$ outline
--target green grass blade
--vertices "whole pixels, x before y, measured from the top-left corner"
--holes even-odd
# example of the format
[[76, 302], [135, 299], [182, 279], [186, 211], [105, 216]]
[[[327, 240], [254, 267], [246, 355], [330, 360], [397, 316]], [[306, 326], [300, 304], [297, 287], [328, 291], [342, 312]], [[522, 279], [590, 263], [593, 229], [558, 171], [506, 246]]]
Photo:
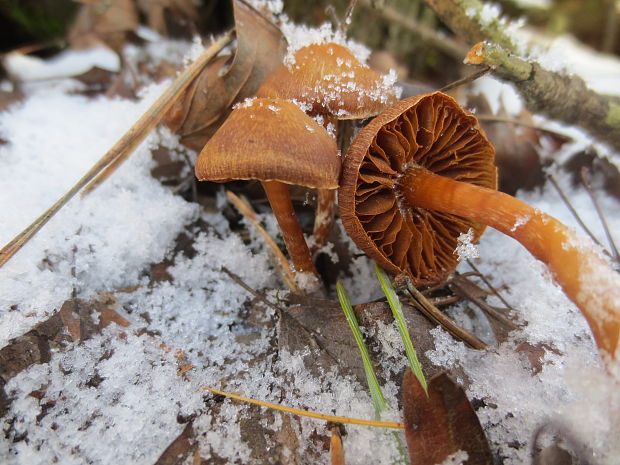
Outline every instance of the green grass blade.
[[381, 286], [390, 306], [404, 345], [406, 354], [411, 368], [413, 372], [425, 391], [427, 391], [427, 383], [422, 368], [411, 340], [402, 309], [402, 306], [389, 278], [383, 270], [375, 263], [375, 271], [380, 282]]
[[352, 331], [361, 354], [364, 368], [375, 412], [377, 419], [380, 418], [381, 412], [385, 410], [387, 404], [381, 390], [369, 356], [367, 348], [362, 336], [361, 330], [358, 323], [347, 294], [342, 284], [338, 280], [337, 285], [337, 291], [339, 300], [345, 314], [348, 323]]
[[[376, 419], [380, 419], [382, 412], [387, 409], [387, 404], [383, 395], [371, 362], [367, 348], [365, 343], [356, 317], [345, 289], [339, 280], [336, 286], [339, 300], [362, 356], [364, 368], [375, 412]], [[391, 432], [396, 444], [398, 455], [395, 459], [397, 463], [404, 464], [408, 463], [406, 450], [400, 437], [397, 432]]]

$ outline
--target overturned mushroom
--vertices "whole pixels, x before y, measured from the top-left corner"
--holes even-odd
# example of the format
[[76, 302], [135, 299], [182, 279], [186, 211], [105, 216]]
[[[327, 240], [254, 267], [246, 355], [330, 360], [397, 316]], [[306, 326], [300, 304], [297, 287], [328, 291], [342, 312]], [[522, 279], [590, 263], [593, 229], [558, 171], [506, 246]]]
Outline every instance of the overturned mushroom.
[[452, 253], [456, 247], [458, 235], [472, 228], [477, 238], [486, 224], [518, 240], [538, 259], [546, 264], [567, 295], [579, 308], [587, 319], [599, 348], [614, 359], [618, 358], [618, 341], [620, 334], [620, 278], [605, 259], [586, 241], [580, 238], [556, 219], [508, 195], [495, 191], [496, 173], [493, 163], [494, 150], [478, 126], [474, 116], [464, 111], [452, 98], [438, 92], [413, 97], [401, 101], [380, 115], [361, 131], [351, 146], [344, 163], [339, 199], [342, 220], [353, 241], [391, 273], [406, 272], [420, 285], [442, 280], [452, 272], [457, 262]]
[[[333, 42], [311, 44], [300, 49], [293, 56], [292, 63], [287, 63], [278, 68], [263, 84], [257, 93], [257, 97], [281, 98], [294, 100], [306, 106], [309, 114], [323, 121], [324, 128], [329, 129], [330, 124], [335, 130], [337, 119], [361, 119], [374, 116], [396, 100], [396, 90], [390, 81], [359, 61], [347, 47]], [[317, 206], [313, 235], [316, 245], [320, 247], [326, 240], [332, 226], [335, 210], [335, 190], [318, 189]]]
[[280, 227], [286, 245], [296, 270], [318, 276], [300, 225], [294, 211], [287, 184], [299, 185], [312, 188], [337, 189], [340, 169], [340, 159], [335, 142], [314, 120], [305, 114], [292, 102], [279, 99], [254, 99], [237, 107], [202, 150], [196, 164], [195, 172], [198, 180], [222, 182], [233, 180], [252, 179], [261, 181]]

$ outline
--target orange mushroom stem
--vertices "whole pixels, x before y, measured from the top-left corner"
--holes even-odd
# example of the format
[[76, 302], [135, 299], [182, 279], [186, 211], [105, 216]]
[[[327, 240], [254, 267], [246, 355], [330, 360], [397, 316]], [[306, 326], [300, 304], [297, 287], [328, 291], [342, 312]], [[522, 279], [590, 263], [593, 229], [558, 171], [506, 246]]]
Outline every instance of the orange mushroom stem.
[[306, 280], [305, 290], [314, 291], [320, 287], [320, 280], [292, 203], [288, 184], [320, 189], [337, 189], [340, 169], [340, 156], [335, 142], [324, 129], [292, 102], [281, 99], [258, 98], [246, 102], [235, 109], [201, 151], [195, 169], [197, 178], [202, 181], [224, 182], [234, 180], [257, 180], [261, 181], [280, 227], [284, 241], [296, 271], [311, 274], [315, 279]]
[[554, 218], [508, 195], [495, 190], [497, 181], [493, 147], [479, 127], [475, 117], [461, 108], [450, 96], [437, 92], [404, 99], [379, 115], [363, 129], [352, 143], [344, 162], [339, 193], [340, 212], [343, 224], [354, 241], [384, 268], [394, 274], [406, 272], [416, 284], [433, 284], [445, 280], [454, 270], [458, 261], [454, 253], [460, 234], [472, 230], [476, 241], [488, 225], [518, 240], [538, 259], [547, 265], [566, 294], [583, 313], [603, 354], [615, 360], [620, 359], [620, 277], [591, 242], [577, 237], [571, 230]]
[[598, 253], [591, 242], [583, 238], [577, 238], [573, 231], [556, 219], [507, 194], [434, 174], [426, 169], [416, 166], [408, 168], [403, 176], [399, 178], [395, 186], [408, 205], [460, 216], [485, 224], [517, 240], [536, 258], [546, 264], [565, 293], [579, 308], [587, 320], [599, 348], [614, 358], [618, 358], [618, 343], [620, 335], [620, 279], [603, 255]]
[[317, 276], [318, 274], [300, 224], [294, 209], [290, 194], [290, 190], [287, 184], [277, 181], [263, 181], [262, 185], [277, 221], [281, 230], [283, 239], [292, 261], [295, 269], [300, 272], [309, 272]]

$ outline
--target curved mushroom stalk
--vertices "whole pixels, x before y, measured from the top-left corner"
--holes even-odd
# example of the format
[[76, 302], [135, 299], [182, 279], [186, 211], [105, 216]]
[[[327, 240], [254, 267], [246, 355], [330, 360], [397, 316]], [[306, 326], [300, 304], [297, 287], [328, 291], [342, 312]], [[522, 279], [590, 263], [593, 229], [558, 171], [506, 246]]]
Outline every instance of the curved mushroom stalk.
[[614, 359], [620, 359], [618, 343], [620, 336], [620, 276], [614, 271], [606, 258], [596, 250], [596, 246], [588, 238], [578, 238], [574, 232], [556, 219], [506, 194], [439, 176], [418, 166], [409, 169], [398, 180], [395, 187], [407, 204], [426, 209], [465, 217], [492, 227], [517, 240], [536, 258], [546, 264], [565, 293], [578, 307], [586, 318], [599, 348]]
[[284, 241], [296, 271], [303, 272], [308, 272], [316, 276], [319, 276], [312, 259], [311, 254], [293, 206], [288, 185], [277, 181], [263, 181], [262, 184], [277, 221], [280, 227]]
[[381, 114], [365, 127], [352, 143], [344, 163], [339, 196], [342, 222], [352, 239], [387, 270], [393, 273], [407, 272], [416, 284], [431, 284], [445, 279], [454, 269], [457, 263], [454, 253], [459, 235], [473, 227], [476, 241], [487, 224], [521, 242], [533, 255], [547, 265], [567, 295], [579, 308], [586, 318], [601, 351], [613, 359], [620, 359], [620, 278], [603, 257], [559, 221], [508, 195], [496, 191], [496, 170], [493, 164], [494, 149], [478, 126], [476, 118], [464, 110], [450, 97], [437, 92], [402, 100]]

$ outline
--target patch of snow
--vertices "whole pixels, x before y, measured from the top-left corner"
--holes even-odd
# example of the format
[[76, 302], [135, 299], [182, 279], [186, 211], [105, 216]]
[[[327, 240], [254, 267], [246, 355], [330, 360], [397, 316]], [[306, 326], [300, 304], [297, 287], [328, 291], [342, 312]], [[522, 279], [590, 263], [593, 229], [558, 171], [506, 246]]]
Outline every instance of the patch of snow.
[[84, 50], [66, 50], [51, 59], [46, 60], [30, 55], [26, 55], [16, 52], [10, 53], [4, 56], [3, 63], [8, 73], [20, 81], [38, 81], [76, 76], [85, 73], [94, 67], [98, 67], [109, 71], [116, 72], [120, 71], [120, 59], [116, 53], [105, 47], [95, 47]]
[[469, 457], [466, 451], [460, 450], [451, 454], [443, 461], [439, 465], [461, 465], [465, 464]]
[[474, 232], [472, 228], [470, 228], [467, 233], [461, 233], [457, 239], [457, 246], [453, 253], [458, 255], [460, 261], [471, 259], [479, 257], [479, 253], [476, 245], [472, 243], [474, 236]]

